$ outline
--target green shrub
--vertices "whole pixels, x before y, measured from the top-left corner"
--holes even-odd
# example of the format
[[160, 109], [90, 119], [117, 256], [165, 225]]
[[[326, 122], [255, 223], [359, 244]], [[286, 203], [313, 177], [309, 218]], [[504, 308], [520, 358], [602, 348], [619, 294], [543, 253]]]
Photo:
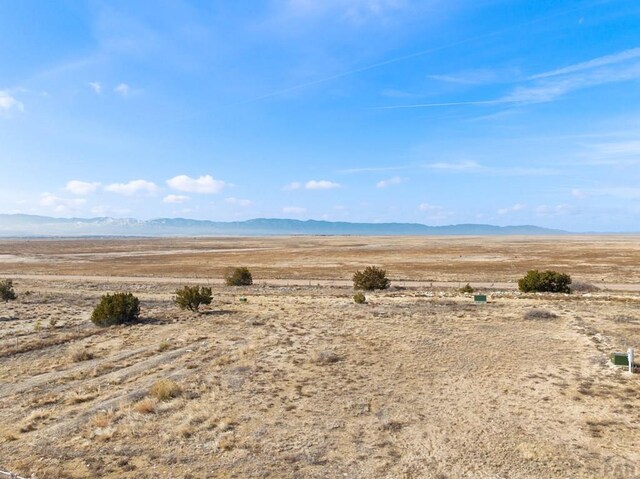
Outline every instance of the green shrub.
[[353, 279], [354, 289], [369, 291], [379, 289], [386, 289], [390, 286], [390, 282], [386, 275], [386, 271], [374, 266], [368, 266], [362, 271], [358, 271], [354, 274]]
[[530, 270], [525, 276], [518, 281], [518, 284], [520, 291], [527, 292], [543, 292], [566, 293], [570, 293], [571, 289], [570, 286], [572, 281], [570, 276], [567, 274], [549, 270], [544, 271]]
[[100, 302], [95, 308], [91, 317], [91, 321], [98, 326], [111, 326], [109, 325], [132, 323], [138, 319], [140, 312], [139, 299], [130, 293], [115, 293], [103, 295]]
[[459, 292], [464, 293], [471, 294], [475, 291], [473, 287], [468, 283], [465, 286], [459, 290], [461, 291]]
[[16, 296], [15, 292], [13, 288], [13, 281], [9, 279], [5, 279], [7, 280], [0, 281], [0, 300], [7, 302], [11, 300], [15, 300]]
[[360, 292], [356, 292], [353, 297], [354, 302], [358, 304], [363, 304], [366, 302], [366, 298], [364, 294], [363, 293], [359, 291]]
[[175, 295], [173, 301], [180, 309], [188, 309], [193, 312], [198, 312], [200, 305], [207, 305], [211, 304], [212, 298], [211, 288], [200, 286], [184, 286], [184, 287], [175, 291]]
[[248, 286], [253, 284], [252, 274], [247, 267], [238, 267], [231, 269], [227, 270], [225, 277], [225, 282], [227, 286]]

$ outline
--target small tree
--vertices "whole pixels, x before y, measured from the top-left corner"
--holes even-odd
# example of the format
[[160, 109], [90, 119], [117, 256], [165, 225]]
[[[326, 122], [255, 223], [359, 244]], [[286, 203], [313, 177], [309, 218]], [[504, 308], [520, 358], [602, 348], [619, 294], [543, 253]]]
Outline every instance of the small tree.
[[16, 294], [13, 288], [13, 282], [11, 279], [8, 279], [0, 281], [0, 299], [5, 302], [11, 301], [16, 299]]
[[460, 289], [460, 291], [461, 293], [470, 294], [474, 293], [475, 290], [474, 289], [468, 282], [464, 287]]
[[184, 287], [175, 291], [175, 295], [173, 301], [180, 309], [188, 309], [193, 312], [197, 313], [201, 304], [208, 305], [212, 303], [212, 297], [211, 288], [202, 286], [184, 286]]
[[386, 271], [380, 268], [373, 266], [368, 266], [362, 271], [357, 271], [353, 276], [354, 289], [359, 290], [365, 290], [369, 291], [379, 289], [381, 290], [386, 289], [390, 286], [390, 282], [386, 275]]
[[237, 267], [232, 269], [227, 270], [225, 277], [225, 282], [227, 286], [248, 286], [253, 284], [252, 274], [247, 267]]
[[118, 324], [125, 324], [134, 322], [138, 319], [140, 312], [139, 299], [130, 293], [116, 293], [103, 295], [100, 302], [95, 308], [91, 317], [91, 321], [98, 326], [108, 326]]
[[565, 293], [571, 293], [571, 277], [567, 274], [549, 270], [544, 271], [530, 270], [525, 276], [518, 281], [519, 291], [526, 292], [542, 292]]

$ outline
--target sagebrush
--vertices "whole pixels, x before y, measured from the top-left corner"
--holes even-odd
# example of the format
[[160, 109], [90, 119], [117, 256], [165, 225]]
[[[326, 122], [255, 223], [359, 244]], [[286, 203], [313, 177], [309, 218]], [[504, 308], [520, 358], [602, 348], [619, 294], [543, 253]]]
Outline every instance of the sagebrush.
[[99, 303], [95, 308], [91, 317], [91, 321], [98, 326], [107, 326], [119, 324], [126, 324], [134, 322], [139, 319], [140, 311], [140, 303], [138, 298], [131, 293], [115, 293], [103, 295]]
[[386, 271], [380, 268], [373, 266], [368, 266], [362, 271], [357, 271], [353, 277], [353, 283], [354, 289], [359, 290], [371, 291], [378, 289], [382, 290], [389, 288], [390, 282], [386, 275]]
[[519, 291], [526, 292], [542, 292], [565, 293], [571, 293], [571, 277], [567, 274], [549, 270], [544, 271], [530, 270], [525, 276], [518, 281]]
[[237, 268], [228, 269], [225, 275], [225, 283], [229, 286], [248, 286], [253, 284], [253, 280], [252, 275], [250, 271], [247, 267], [235, 267]]
[[188, 309], [193, 312], [198, 312], [201, 305], [209, 305], [212, 301], [212, 291], [210, 287], [198, 286], [184, 286], [184, 287], [176, 290], [173, 301], [180, 309]]
[[7, 302], [16, 299], [16, 294], [13, 288], [13, 280], [7, 279], [0, 281], [0, 300]]

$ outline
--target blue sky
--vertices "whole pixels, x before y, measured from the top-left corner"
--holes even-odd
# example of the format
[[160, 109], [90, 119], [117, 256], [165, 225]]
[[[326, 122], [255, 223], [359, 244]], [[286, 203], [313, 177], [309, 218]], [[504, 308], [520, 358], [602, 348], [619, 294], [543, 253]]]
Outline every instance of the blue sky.
[[377, 222], [533, 224], [576, 231], [639, 231], [640, 227], [640, 4], [635, 0], [564, 1], [434, 0], [96, 1], [0, 1], [0, 212], [59, 216], [174, 217], [225, 220], [271, 217]]

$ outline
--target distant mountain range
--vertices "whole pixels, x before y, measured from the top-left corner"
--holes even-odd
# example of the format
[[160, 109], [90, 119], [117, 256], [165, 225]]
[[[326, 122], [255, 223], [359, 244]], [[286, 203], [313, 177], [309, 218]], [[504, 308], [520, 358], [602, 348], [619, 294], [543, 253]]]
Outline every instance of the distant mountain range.
[[176, 218], [163, 218], [148, 220], [103, 217], [93, 218], [58, 218], [42, 216], [17, 214], [0, 214], [0, 237], [101, 236], [260, 236], [283, 235], [474, 235], [545, 235], [566, 234], [568, 232], [528, 225], [518, 226], [497, 226], [482, 224], [462, 224], [446, 226], [431, 226], [413, 223], [357, 223], [308, 220], [304, 221], [289, 219], [256, 219], [234, 222], [222, 222]]

